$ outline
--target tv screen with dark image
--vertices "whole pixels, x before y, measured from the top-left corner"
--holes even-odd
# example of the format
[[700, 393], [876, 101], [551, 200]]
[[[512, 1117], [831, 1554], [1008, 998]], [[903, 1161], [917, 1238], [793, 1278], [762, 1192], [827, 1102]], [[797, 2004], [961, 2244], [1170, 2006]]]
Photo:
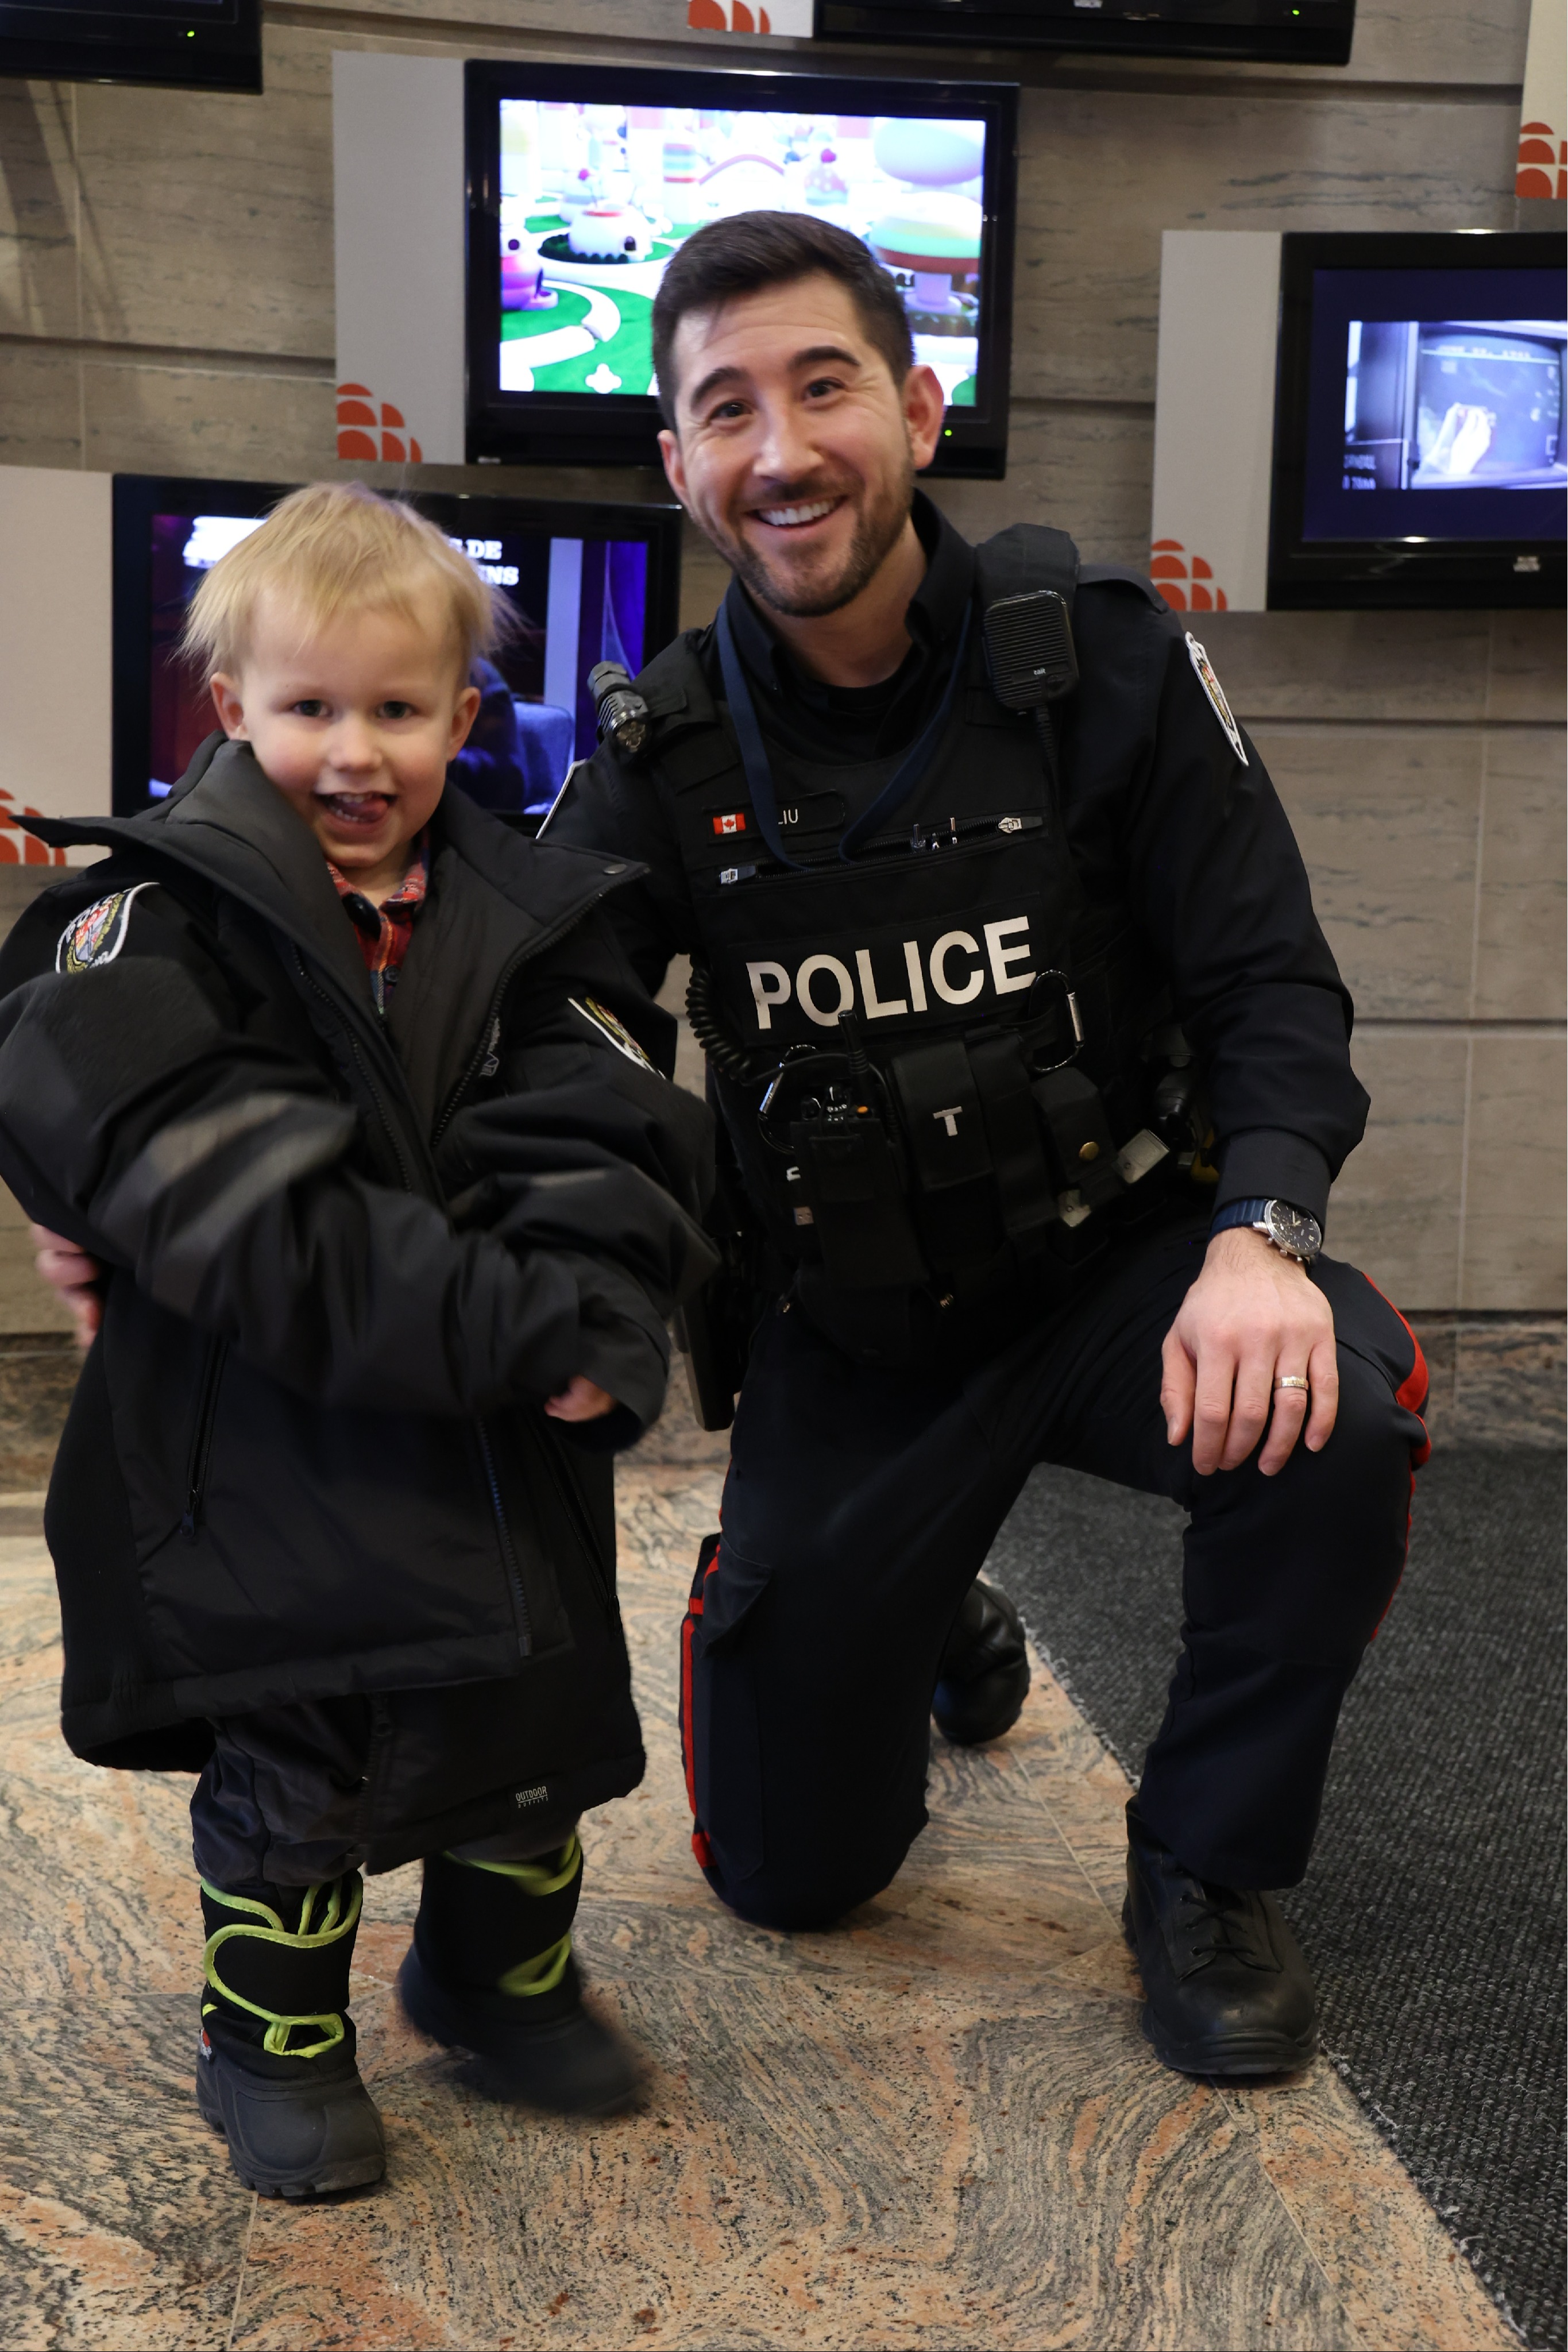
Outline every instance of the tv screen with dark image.
[[[679, 509], [671, 508], [524, 501], [422, 495], [414, 501], [506, 597], [513, 616], [512, 635], [470, 674], [481, 693], [480, 709], [449, 778], [481, 803], [510, 814], [541, 817], [552, 803], [573, 761], [592, 755], [598, 735], [586, 675], [600, 661], [616, 661], [634, 675], [676, 632], [679, 597]], [[215, 724], [210, 695], [179, 654], [179, 641], [190, 599], [210, 566], [257, 526], [285, 490], [279, 487], [118, 477], [114, 485], [115, 807], [125, 814], [167, 793]]]
[[[1287, 237], [1271, 575], [1329, 579], [1335, 565], [1374, 582], [1447, 581], [1456, 593], [1488, 577], [1516, 581], [1521, 593], [1502, 601], [1528, 601], [1531, 583], [1560, 576], [1568, 525], [1568, 301], [1558, 236]], [[1359, 266], [1382, 245], [1393, 247], [1381, 266]]]
[[936, 371], [950, 407], [943, 440], [949, 471], [985, 451], [988, 471], [1005, 446], [1014, 91], [1002, 86], [950, 85], [849, 84], [801, 76], [470, 66], [470, 180], [490, 195], [470, 216], [470, 286], [479, 367], [471, 372], [470, 455], [499, 455], [542, 426], [603, 438], [641, 433], [647, 458], [658, 426], [651, 335], [652, 304], [668, 259], [699, 226], [753, 208], [798, 212], [835, 223], [862, 239], [900, 290], [917, 360]]

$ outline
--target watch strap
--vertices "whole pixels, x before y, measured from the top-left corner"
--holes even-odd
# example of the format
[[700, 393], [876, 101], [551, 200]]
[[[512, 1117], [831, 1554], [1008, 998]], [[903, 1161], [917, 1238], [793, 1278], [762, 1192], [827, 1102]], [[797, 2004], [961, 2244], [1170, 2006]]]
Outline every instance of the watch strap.
[[1258, 1196], [1229, 1202], [1215, 1212], [1211, 1223], [1211, 1235], [1231, 1228], [1263, 1225], [1271, 1196]]

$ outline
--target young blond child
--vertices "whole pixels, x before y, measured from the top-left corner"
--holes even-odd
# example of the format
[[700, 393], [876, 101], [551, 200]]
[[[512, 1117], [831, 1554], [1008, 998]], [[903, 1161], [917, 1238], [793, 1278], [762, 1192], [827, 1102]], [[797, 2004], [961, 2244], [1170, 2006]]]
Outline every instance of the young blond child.
[[357, 486], [314, 486], [289, 498], [202, 583], [187, 626], [221, 721], [168, 800], [132, 820], [27, 821], [51, 843], [108, 845], [108, 857], [35, 900], [0, 954], [0, 1171], [33, 1216], [100, 1277], [92, 1341], [61, 1445], [46, 1517], [66, 1624], [62, 1730], [74, 1753], [101, 1766], [198, 1769], [192, 1823], [206, 1938], [196, 2095], [247, 2186], [296, 2198], [380, 2178], [381, 2122], [358, 2073], [347, 1986], [364, 1870], [424, 1860], [422, 1904], [399, 1990], [416, 2026], [478, 2056], [492, 2089], [559, 2112], [611, 2112], [634, 2094], [631, 2053], [584, 2004], [570, 1937], [583, 1874], [577, 1815], [636, 1784], [643, 1760], [615, 1592], [610, 1456], [658, 1413], [668, 1366], [666, 1317], [713, 1262], [699, 1229], [710, 1141], [702, 1108], [667, 1081], [671, 1026], [634, 980], [598, 906], [634, 870], [616, 859], [534, 844], [443, 785], [478, 701], [468, 670], [498, 632], [491, 593], [432, 525]]

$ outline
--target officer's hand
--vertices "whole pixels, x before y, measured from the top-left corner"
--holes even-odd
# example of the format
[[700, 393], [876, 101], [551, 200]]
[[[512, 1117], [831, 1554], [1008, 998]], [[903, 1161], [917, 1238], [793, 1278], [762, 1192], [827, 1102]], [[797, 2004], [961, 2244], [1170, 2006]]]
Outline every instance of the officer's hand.
[[98, 1332], [101, 1319], [101, 1301], [96, 1287], [103, 1271], [96, 1261], [76, 1244], [37, 1224], [29, 1225], [29, 1235], [35, 1248], [35, 1267], [41, 1278], [57, 1291], [71, 1314], [78, 1345], [85, 1350]]
[[616, 1400], [582, 1374], [572, 1377], [565, 1390], [548, 1400], [544, 1407], [545, 1415], [571, 1423], [587, 1422], [603, 1416], [615, 1409]]
[[[1170, 1444], [1179, 1445], [1192, 1431], [1194, 1467], [1202, 1475], [1236, 1468], [1249, 1457], [1268, 1424], [1269, 1433], [1258, 1467], [1272, 1476], [1285, 1465], [1306, 1423], [1306, 1445], [1315, 1453], [1326, 1444], [1336, 1420], [1339, 1384], [1332, 1315], [1328, 1300], [1302, 1268], [1249, 1229], [1229, 1229], [1210, 1240], [1203, 1270], [1188, 1293], [1163, 1344], [1161, 1400]], [[1274, 1390], [1275, 1380], [1283, 1375], [1306, 1375], [1310, 1390]]]

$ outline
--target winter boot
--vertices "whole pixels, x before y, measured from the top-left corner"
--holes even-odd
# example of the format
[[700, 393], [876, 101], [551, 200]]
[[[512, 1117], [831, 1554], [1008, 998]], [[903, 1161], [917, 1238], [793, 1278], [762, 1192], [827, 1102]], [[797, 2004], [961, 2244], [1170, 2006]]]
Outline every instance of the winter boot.
[[479, 2081], [491, 2093], [553, 2114], [595, 2116], [616, 2113], [634, 2103], [639, 2074], [634, 2052], [584, 2006], [570, 1939], [584, 1870], [582, 1850], [574, 1832], [557, 1854], [528, 1862], [471, 1862], [444, 1853], [427, 1858], [414, 1942], [399, 1974], [399, 1994], [411, 2021], [433, 2040], [470, 2052], [480, 2061]]
[[976, 1579], [966, 1596], [951, 1632], [941, 1660], [932, 1708], [939, 1729], [953, 1744], [977, 1745], [1002, 1737], [1018, 1718], [1031, 1683], [1024, 1631], [1016, 1609], [1006, 1596]]
[[232, 2168], [246, 2186], [263, 2195], [299, 2199], [378, 2181], [385, 2169], [381, 2120], [356, 2069], [354, 2025], [347, 2014], [350, 1965], [362, 1903], [362, 1881], [355, 1872], [327, 1885], [302, 1889], [265, 1888], [266, 1900], [200, 1884], [207, 1935], [196, 2084], [198, 2108], [205, 2120], [226, 2136]]

